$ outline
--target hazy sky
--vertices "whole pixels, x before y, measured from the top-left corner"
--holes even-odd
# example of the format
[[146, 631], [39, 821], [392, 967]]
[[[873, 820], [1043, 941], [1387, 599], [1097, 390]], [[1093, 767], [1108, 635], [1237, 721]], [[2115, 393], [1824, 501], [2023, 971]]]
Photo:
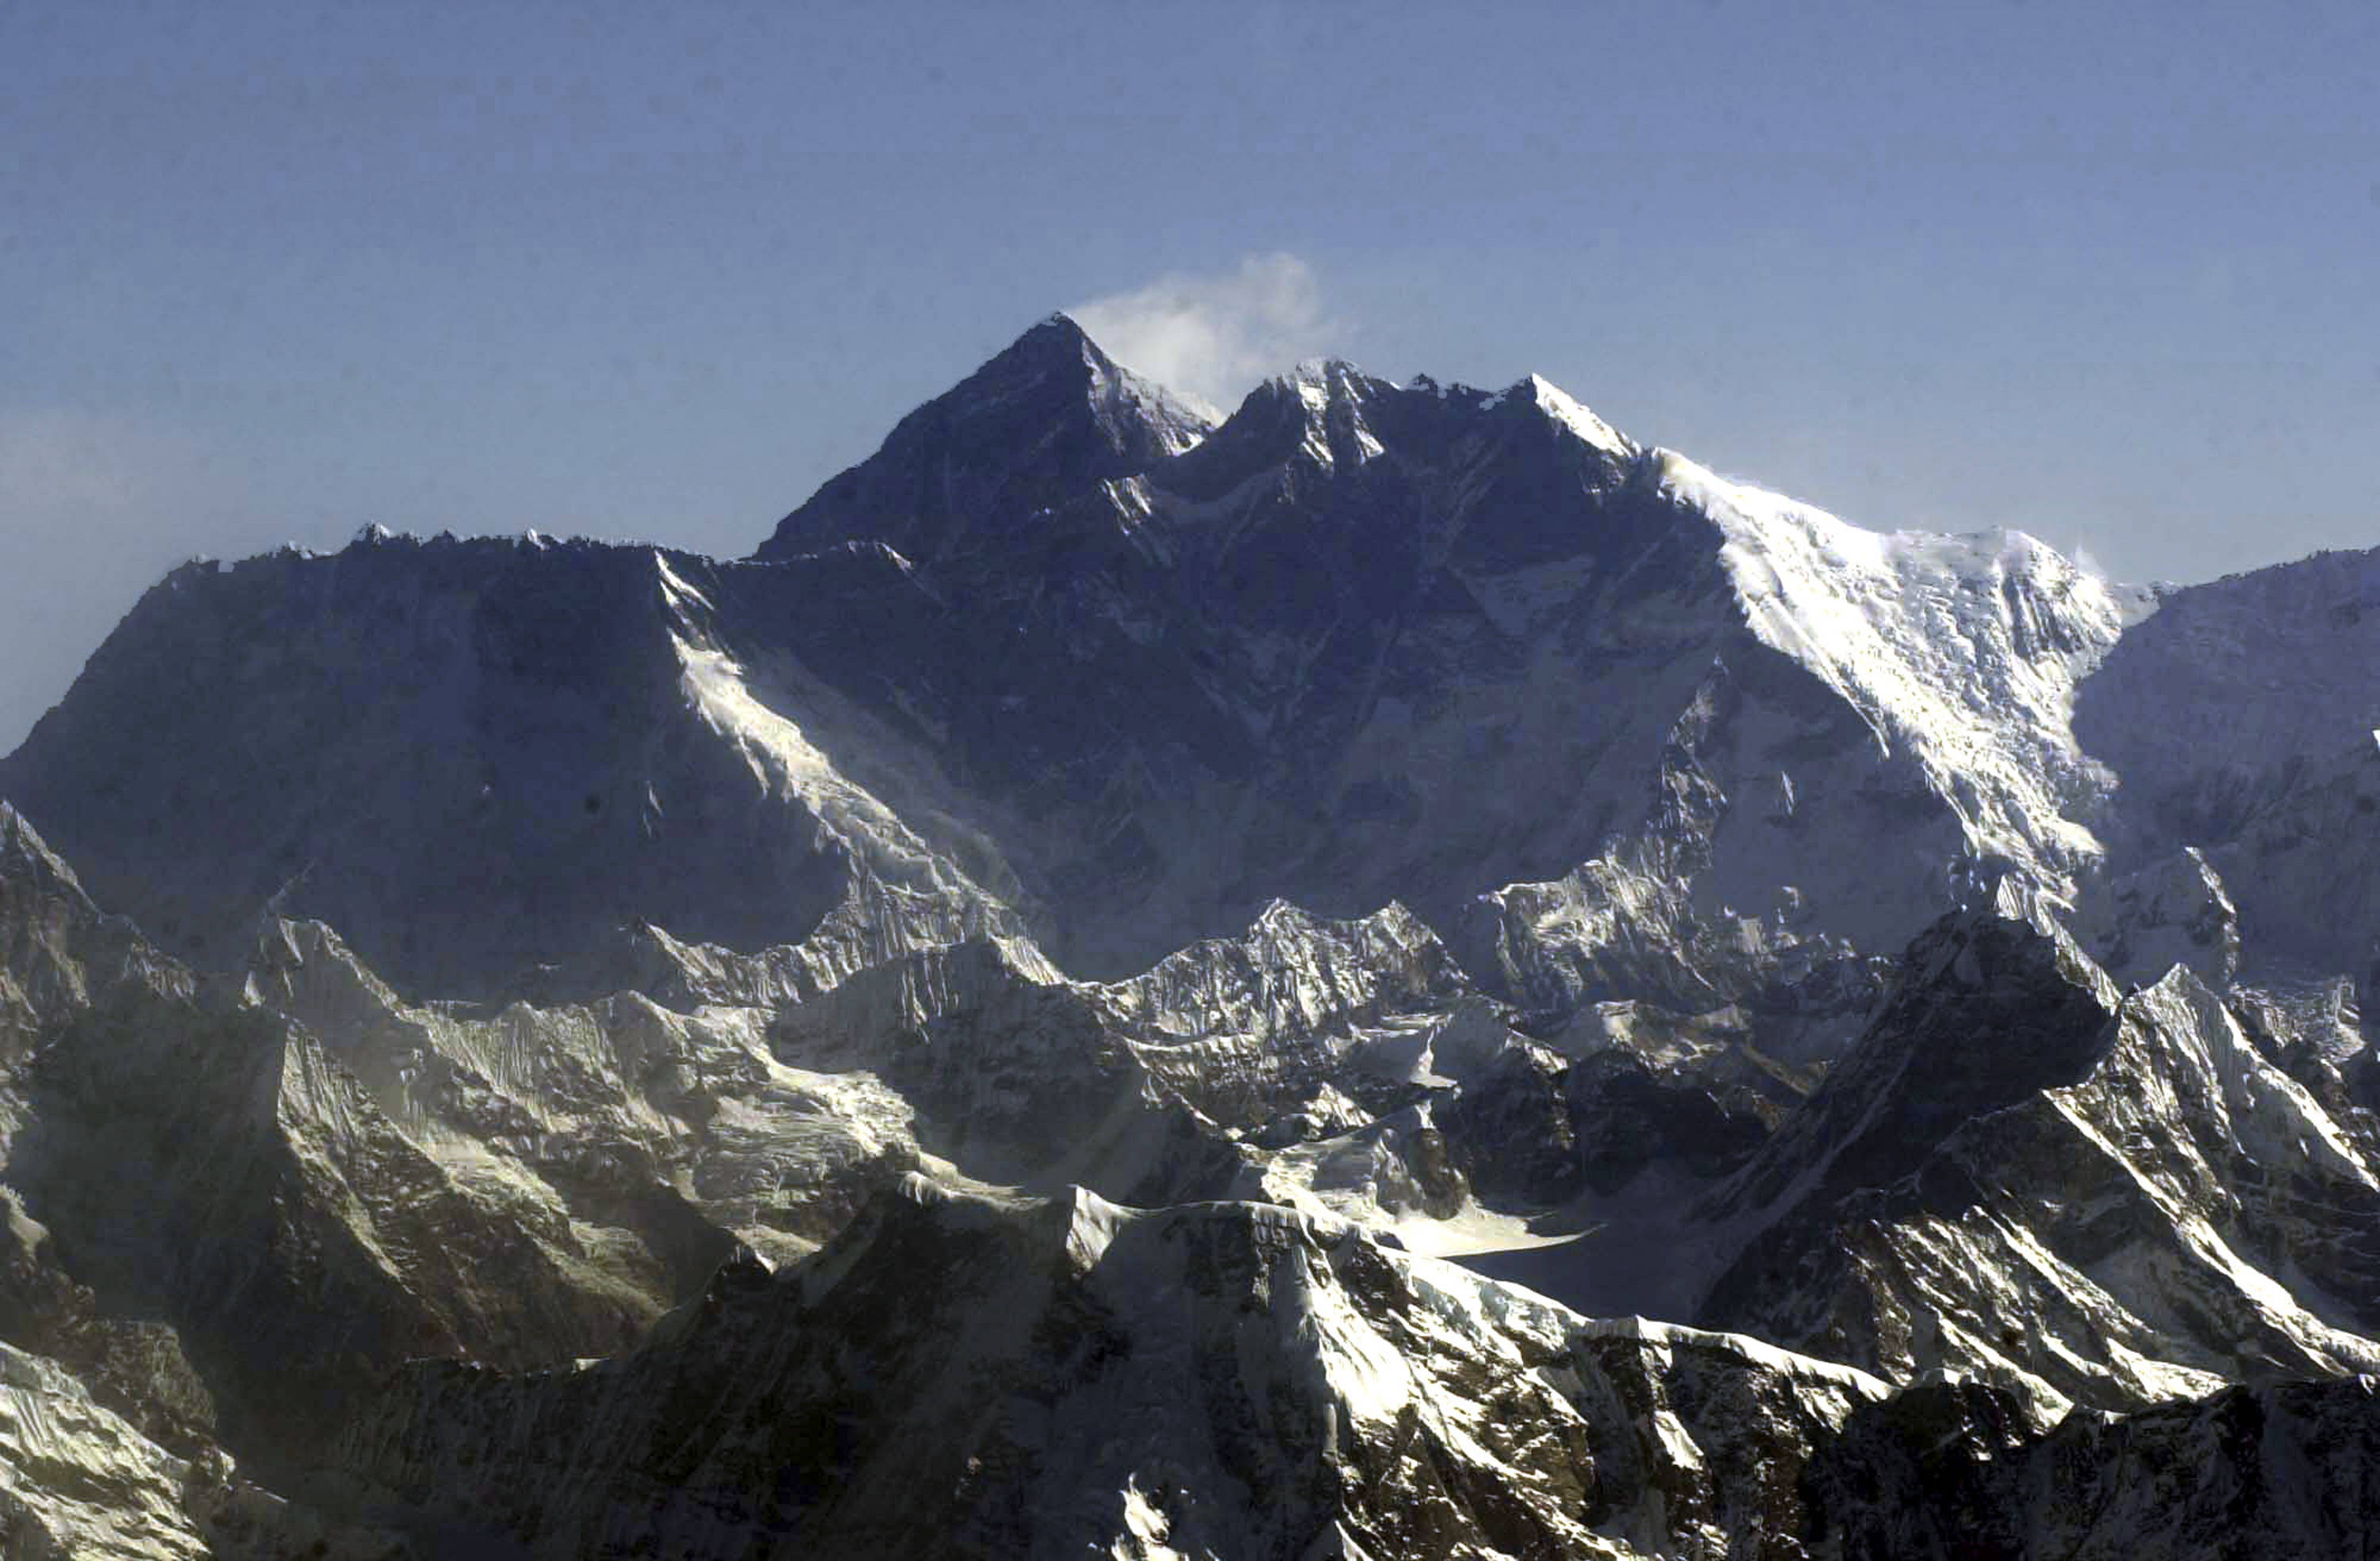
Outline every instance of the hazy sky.
[[155, 6], [0, 0], [0, 750], [11, 746], [149, 581], [187, 555], [339, 543], [368, 520], [419, 530], [590, 532], [740, 554], [831, 472], [1051, 308], [1075, 307], [1119, 357], [1224, 402], [1303, 355], [1495, 385], [1539, 370], [1627, 430], [1876, 526], [2026, 527], [2127, 577], [2199, 578], [2325, 547], [2380, 543], [2369, 471], [2380, 426], [2380, 6], [2359, 4], [1427, 6], [1210, 5]]

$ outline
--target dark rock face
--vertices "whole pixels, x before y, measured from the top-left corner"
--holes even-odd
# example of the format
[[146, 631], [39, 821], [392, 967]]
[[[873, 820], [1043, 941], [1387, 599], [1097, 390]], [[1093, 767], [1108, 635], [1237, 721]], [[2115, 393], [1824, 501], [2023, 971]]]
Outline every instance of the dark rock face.
[[341, 1466], [437, 1523], [468, 1524], [536, 1555], [816, 1554], [954, 1555], [1228, 1554], [1234, 1555], [1576, 1554], [1616, 1543], [1662, 1552], [1742, 1541], [1738, 1554], [1785, 1555], [1805, 1518], [1795, 1474], [1845, 1415], [1877, 1391], [1859, 1376], [1710, 1335], [1599, 1325], [1446, 1268], [1423, 1268], [1346, 1228], [1244, 1204], [1138, 1215], [1076, 1192], [1038, 1206], [953, 1201], [913, 1181], [809, 1263], [773, 1277], [731, 1268], [641, 1351], [597, 1369], [519, 1379], [445, 1366], [417, 1370], [342, 1439]]
[[[2241, 778], [2290, 761], [2327, 756], [2380, 722], [2374, 679], [2380, 671], [2380, 550], [2365, 552], [2330, 552], [2200, 586], [2167, 589], [2153, 613], [2127, 633], [2079, 691], [2074, 719], [2077, 738], [2126, 778], [2126, 808], [2146, 812], [2169, 838], [2208, 844], [2229, 837], [2236, 824], [2216, 794], [2204, 789], [2212, 773], [2227, 770]], [[2160, 713], [2155, 722], [2139, 719], [2149, 708]]]
[[[1038, 327], [794, 514], [753, 564], [716, 564], [642, 548], [365, 538], [340, 554], [186, 567], [149, 595], [0, 775], [114, 905], [176, 954], [219, 967], [264, 911], [328, 923], [407, 993], [432, 997], [593, 997], [641, 926], [751, 955], [825, 933], [880, 886], [928, 889], [932, 911], [868, 933], [884, 944], [948, 942], [1006, 918], [1071, 974], [1120, 978], [1198, 938], [1236, 932], [1277, 897], [1341, 918], [1402, 901], [1449, 938], [1476, 980], [1532, 1007], [1624, 995], [1708, 1006], [1756, 994], [1795, 950], [1832, 935], [1879, 953], [1953, 901], [1962, 809], [1944, 778], [1886, 744], [1864, 696], [1748, 607], [1744, 546], [1672, 457], [1637, 448], [1536, 380], [1498, 394], [1382, 381], [1330, 363], [1266, 384], [1211, 433], [1059, 321]], [[1886, 872], [1847, 875], [1835, 841], [1849, 830], [1881, 842]], [[1582, 896], [1630, 906], [1613, 926], [1572, 924]], [[2070, 654], [2001, 635], [1992, 656]]]
[[777, 1276], [732, 1267], [640, 1351], [598, 1368], [522, 1378], [449, 1366], [418, 1367], [348, 1430], [336, 1458], [363, 1490], [400, 1499], [404, 1524], [479, 1536], [490, 1555], [720, 1556], [771, 1552], [929, 1555], [1214, 1553], [1253, 1555], [1659, 1553], [1774, 1556], [2324, 1555], [2350, 1553], [2377, 1519], [2371, 1476], [2380, 1427], [2370, 1380], [2247, 1390], [2119, 1418], [2080, 1413], [2042, 1433], [2014, 1395], [1971, 1382], [1919, 1386], [1888, 1397], [1855, 1375], [1719, 1335], [1587, 1321], [1400, 1256], [1350, 1231], [1244, 1204], [1139, 1215], [1075, 1194], [1038, 1207], [944, 1200], [916, 1184], [876, 1205], [816, 1260]]
[[78, 1282], [60, 1266], [48, 1231], [28, 1216], [15, 1193], [0, 1189], [0, 1338], [61, 1363], [81, 1379], [97, 1403], [123, 1417], [148, 1439], [186, 1458], [199, 1454], [217, 1434], [213, 1395], [190, 1364], [171, 1325], [104, 1316], [91, 1288]]
[[1585, 1182], [1581, 1147], [1566, 1087], [1572, 1071], [1551, 1057], [1515, 1048], [1492, 1071], [1472, 1080], [1454, 1100], [1438, 1111], [1460, 1171], [1483, 1195], [1542, 1206], [1557, 1205], [1575, 1195]]
[[2060, 938], [1994, 914], [1947, 917], [1912, 944], [1868, 1032], [1744, 1181], [1744, 1195], [1766, 1203], [1814, 1166], [1823, 1168], [1821, 1190], [1889, 1187], [1913, 1174], [1934, 1150], [1961, 1124], [2086, 1078], [2109, 1042], [2114, 998], [2104, 978]]
[[[1407, 391], [1332, 364], [1258, 389], [1223, 428], [1185, 454], [1144, 462], [1128, 479], [1076, 480], [1001, 545], [921, 559], [915, 579], [946, 608], [919, 655], [889, 644], [866, 659], [870, 685], [893, 684], [942, 737], [938, 753], [1050, 918], [1038, 930], [1060, 963], [1083, 974], [1123, 974], [1195, 938], [1242, 924], [1276, 895], [1332, 915], [1358, 914], [1401, 896], [1440, 927], [1471, 892], [1567, 868], [1652, 805], [1660, 705], [1694, 676], [1732, 623], [1714, 530], [1658, 494], [1632, 449], [1598, 449], [1567, 434], [1533, 404]], [[832, 502], [834, 485], [795, 518], [818, 544], [852, 536], [904, 546], [895, 513]], [[1597, 768], [1607, 776], [1582, 809], [1575, 778]], [[776, 593], [776, 582], [753, 575], [727, 590]], [[910, 468], [899, 434], [876, 461]], [[1417, 766], [1409, 732], [1446, 750]], [[738, 613], [745, 622], [788, 623], [792, 612]], [[1536, 586], [1514, 572], [1550, 569], [1560, 578]]]
[[2380, 1521], [2375, 1470], [2380, 1464], [2380, 1411], [2369, 1376], [2350, 1381], [2226, 1390], [2201, 1403], [2173, 1406], [2107, 1423], [2078, 1416], [2028, 1453], [2020, 1468], [1999, 1471], [1995, 1483], [2008, 1507], [2029, 1498], [2048, 1508], [2030, 1526], [2024, 1555], [2092, 1557], [2220, 1554], [2241, 1558], [2350, 1555], [2366, 1546]]
[[2380, 1409], [2371, 1378], [2255, 1389], [2232, 1387], [2205, 1399], [2115, 1419], [2077, 1413], [2046, 1435], [2026, 1435], [2007, 1396], [1974, 1385], [1916, 1388], [1859, 1411], [1811, 1464], [1803, 1486], [1818, 1514], [1815, 1542], [1845, 1558], [1929, 1556], [2007, 1559], [2221, 1556], [2244, 1561], [2359, 1555], [2380, 1522]]
[[1040, 322], [965, 381], [904, 418], [873, 458], [833, 478], [800, 509], [784, 518], [756, 557], [790, 557], [864, 536], [880, 539], [912, 561], [931, 563], [956, 552], [1010, 547], [1048, 511], [1075, 501], [1102, 481], [1128, 477], [1181, 450], [1208, 431], [1206, 419], [1157, 386], [1119, 369], [1072, 321], [1059, 314]]
[[2021, 1465], [2034, 1440], [2021, 1403], [2010, 1393], [1973, 1383], [1922, 1384], [1857, 1410], [1803, 1472], [1803, 1493], [1816, 1514], [1812, 1538], [1822, 1553], [1871, 1561], [1892, 1557], [1999, 1557], [2023, 1555], [2022, 1535], [2031, 1513], [2009, 1501], [2017, 1493], [1994, 1488], [1993, 1474], [2002, 1460]]
[[414, 989], [473, 997], [511, 991], [539, 965], [599, 946], [620, 926], [650, 919], [697, 938], [750, 943], [797, 939], [827, 913], [842, 885], [841, 864], [820, 856], [810, 820], [769, 800], [685, 708], [650, 551], [393, 538], [358, 543], [334, 558], [277, 554], [225, 570], [190, 564], [149, 592], [21, 751], [0, 764], [0, 791], [40, 819], [104, 902], [131, 914], [169, 950], [218, 969], [237, 961], [254, 920], [269, 909], [327, 921]]
[[1585, 1147], [1582, 1180], [1596, 1192], [1616, 1192], [1645, 1168], [1657, 1164], [1680, 1165], [1697, 1177], [1713, 1178], [1736, 1168], [1765, 1142], [1781, 1106], [1764, 1112], [1730, 1091], [1715, 1092], [1706, 1078], [1661, 1074], [1635, 1057], [1614, 1050], [1572, 1068], [1568, 1082], [1572, 1134]]

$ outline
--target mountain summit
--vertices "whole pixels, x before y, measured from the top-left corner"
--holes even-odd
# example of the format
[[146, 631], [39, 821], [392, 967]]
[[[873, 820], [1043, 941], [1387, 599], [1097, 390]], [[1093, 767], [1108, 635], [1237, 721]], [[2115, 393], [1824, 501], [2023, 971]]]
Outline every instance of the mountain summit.
[[903, 418], [875, 455], [838, 475], [782, 522], [755, 557], [783, 558], [862, 534], [881, 541], [922, 563], [970, 547], [997, 546], [1003, 535], [1097, 481], [1125, 476], [1196, 443], [1208, 428], [1207, 417], [1170, 392], [1119, 367], [1068, 316], [1056, 312], [1032, 327], [962, 382]]

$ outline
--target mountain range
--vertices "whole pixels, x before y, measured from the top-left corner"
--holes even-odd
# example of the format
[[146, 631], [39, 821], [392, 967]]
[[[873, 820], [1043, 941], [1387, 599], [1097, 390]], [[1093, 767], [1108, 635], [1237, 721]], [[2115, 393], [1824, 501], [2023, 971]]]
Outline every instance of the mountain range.
[[732, 562], [651, 544], [361, 534], [344, 551], [186, 564], [146, 593], [0, 775], [0, 1555], [2338, 1555], [2380, 1533], [2380, 1074], [2360, 1013], [2380, 965], [2380, 554], [2329, 554], [2192, 587], [2118, 586], [2031, 537], [1873, 532], [1630, 439], [1537, 377], [1493, 392], [1315, 362], [1260, 385], [1221, 420], [1123, 368], [1058, 315], [932, 401]]

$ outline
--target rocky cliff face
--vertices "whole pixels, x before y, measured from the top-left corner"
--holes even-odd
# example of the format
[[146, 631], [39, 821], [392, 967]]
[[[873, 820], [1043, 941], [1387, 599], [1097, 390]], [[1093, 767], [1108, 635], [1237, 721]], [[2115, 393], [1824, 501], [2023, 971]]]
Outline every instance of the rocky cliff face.
[[2228, 1388], [2207, 1398], [2122, 1417], [2076, 1415], [2045, 1436], [2024, 1434], [2009, 1396], [1972, 1384], [1915, 1389], [1853, 1415], [1843, 1434], [1815, 1460], [1804, 1486], [1822, 1517], [1815, 1547], [1850, 1558], [1956, 1555], [1985, 1558], [2237, 1556], [2241, 1561], [2353, 1555], [2366, 1547], [2380, 1513], [2372, 1477], [2375, 1434], [2380, 1434], [2372, 1378], [2257, 1389]]
[[2380, 1516], [2369, 1476], [2380, 1421], [2370, 1380], [2246, 1390], [2120, 1418], [2080, 1413], [2038, 1431], [2020, 1396], [1969, 1382], [1889, 1392], [1875, 1378], [1731, 1336], [1642, 1322], [1598, 1323], [1447, 1265], [1401, 1254], [1346, 1225], [1247, 1204], [1135, 1214], [1076, 1191], [1043, 1204], [952, 1196], [916, 1180], [872, 1206], [822, 1253], [778, 1275], [732, 1268], [636, 1353], [599, 1365], [523, 1378], [442, 1364], [416, 1367], [350, 1429], [336, 1457], [392, 1522], [429, 1523], [492, 1556], [832, 1555], [2311, 1555], [2350, 1554]]

